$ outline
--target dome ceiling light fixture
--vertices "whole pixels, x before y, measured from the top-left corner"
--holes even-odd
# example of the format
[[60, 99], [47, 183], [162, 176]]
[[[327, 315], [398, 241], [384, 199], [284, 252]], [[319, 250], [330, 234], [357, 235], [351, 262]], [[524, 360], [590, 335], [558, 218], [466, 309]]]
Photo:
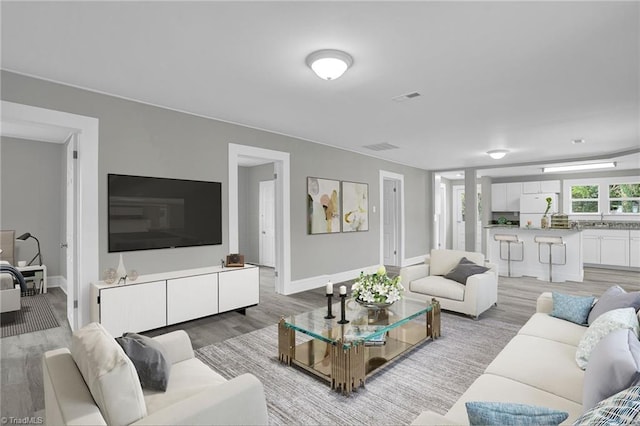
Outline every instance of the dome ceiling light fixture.
[[339, 50], [327, 49], [316, 51], [308, 55], [306, 59], [306, 64], [321, 78], [325, 80], [334, 80], [340, 77], [353, 63], [353, 58], [347, 53]]
[[492, 158], [497, 160], [498, 159], [502, 159], [509, 151], [510, 150], [502, 149], [498, 149], [494, 150], [491, 150], [486, 153]]

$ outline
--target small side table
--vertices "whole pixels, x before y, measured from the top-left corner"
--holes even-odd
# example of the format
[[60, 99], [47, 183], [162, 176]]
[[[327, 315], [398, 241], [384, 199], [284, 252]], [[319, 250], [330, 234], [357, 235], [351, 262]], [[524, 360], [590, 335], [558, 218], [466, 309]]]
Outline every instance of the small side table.
[[34, 285], [38, 293], [47, 293], [47, 269], [46, 265], [30, 265], [32, 266], [16, 267], [23, 275], [26, 281], [30, 280], [34, 280]]

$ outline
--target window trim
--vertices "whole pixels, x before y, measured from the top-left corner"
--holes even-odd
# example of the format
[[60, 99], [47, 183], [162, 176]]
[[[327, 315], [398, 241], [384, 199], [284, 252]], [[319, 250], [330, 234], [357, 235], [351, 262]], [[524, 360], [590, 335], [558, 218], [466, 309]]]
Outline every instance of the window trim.
[[[629, 217], [640, 216], [640, 213], [611, 213], [609, 210], [610, 203], [609, 190], [609, 185], [614, 184], [640, 184], [640, 176], [633, 175], [631, 176], [608, 177], [596, 178], [570, 179], [563, 180], [563, 210], [566, 214], [574, 216], [601, 216], [606, 215], [624, 217]], [[572, 212], [571, 186], [598, 186], [598, 212]], [[597, 199], [575, 199], [578, 201], [594, 201]], [[618, 198], [613, 198], [613, 200], [618, 200]], [[629, 199], [634, 200], [635, 198]]]

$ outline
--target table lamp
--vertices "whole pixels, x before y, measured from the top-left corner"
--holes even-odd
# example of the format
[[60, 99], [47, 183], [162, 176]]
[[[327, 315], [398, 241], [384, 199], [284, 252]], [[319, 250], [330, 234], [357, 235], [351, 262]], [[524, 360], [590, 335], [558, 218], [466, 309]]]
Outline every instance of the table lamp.
[[42, 265], [42, 259], [39, 240], [34, 236], [28, 232], [23, 234], [16, 238], [16, 240], [24, 241], [30, 238], [32, 238], [36, 240], [38, 249], [37, 254], [29, 261], [27, 265], [31, 266], [33, 262], [37, 257], [39, 260], [39, 265]]

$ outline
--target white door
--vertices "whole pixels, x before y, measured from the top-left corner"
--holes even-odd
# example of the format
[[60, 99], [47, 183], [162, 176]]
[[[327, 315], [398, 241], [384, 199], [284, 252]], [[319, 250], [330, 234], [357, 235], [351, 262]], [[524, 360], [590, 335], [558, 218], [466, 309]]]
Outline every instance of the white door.
[[398, 191], [398, 186], [397, 181], [389, 179], [384, 179], [383, 182], [383, 216], [384, 220], [383, 229], [383, 256], [385, 265], [398, 266], [398, 216], [399, 202]]
[[260, 265], [271, 267], [275, 267], [275, 180], [261, 181], [259, 185], [259, 260]]
[[67, 317], [71, 329], [76, 331], [78, 324], [78, 300], [77, 266], [75, 261], [77, 244], [76, 239], [77, 234], [76, 223], [77, 199], [77, 169], [76, 164], [78, 160], [76, 159], [77, 147], [77, 134], [72, 134], [66, 145], [66, 241], [62, 242], [61, 247], [66, 250], [66, 278], [67, 300]]
[[[454, 221], [453, 246], [455, 250], [459, 250], [466, 251], [465, 240], [465, 193], [464, 186], [460, 185], [453, 186]], [[480, 219], [476, 224], [476, 237], [475, 252], [481, 252], [481, 236], [482, 224]], [[477, 218], [481, 219], [480, 202], [478, 202], [478, 207]], [[480, 200], [480, 185], [478, 185], [478, 200]]]
[[447, 210], [446, 185], [441, 183], [440, 188], [440, 208], [438, 214], [438, 238], [436, 248], [441, 249], [445, 249], [447, 236], [446, 232], [447, 226]]

